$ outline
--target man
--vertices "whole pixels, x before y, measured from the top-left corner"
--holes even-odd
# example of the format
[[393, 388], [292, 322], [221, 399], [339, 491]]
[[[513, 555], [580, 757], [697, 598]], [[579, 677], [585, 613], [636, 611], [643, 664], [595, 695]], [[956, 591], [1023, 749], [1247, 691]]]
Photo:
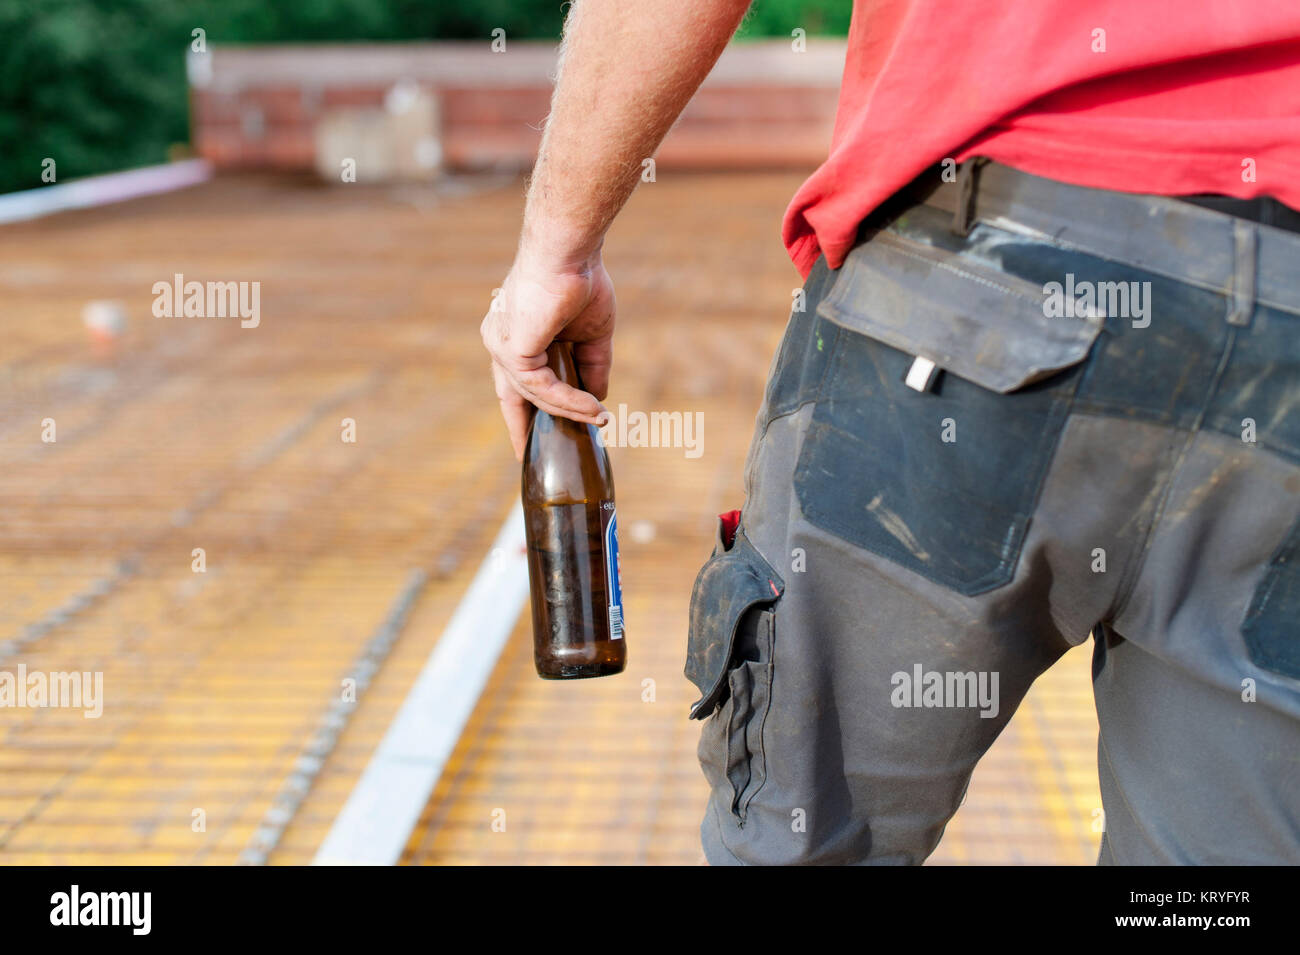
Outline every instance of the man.
[[[785, 244], [806, 279], [806, 308], [793, 314], [770, 378], [746, 468], [744, 513], [723, 518], [715, 552], [694, 585], [687, 673], [700, 689], [701, 761], [713, 791], [701, 832], [712, 863], [921, 863], [961, 801], [971, 772], [1039, 673], [1092, 634], [1105, 829], [1100, 862], [1128, 864], [1300, 862], [1300, 235], [1295, 234], [1300, 197], [1300, 8], [1288, 2], [1097, 2], [882, 0], [856, 5], [831, 157], [797, 193], [784, 222]], [[600, 256], [602, 238], [649, 156], [743, 17], [742, 1], [583, 0], [569, 16], [561, 74], [529, 196], [518, 257], [482, 330], [515, 452], [523, 447], [529, 404], [597, 423], [609, 378], [615, 298]], [[559, 384], [544, 366], [547, 342], [574, 340], [587, 394]]]

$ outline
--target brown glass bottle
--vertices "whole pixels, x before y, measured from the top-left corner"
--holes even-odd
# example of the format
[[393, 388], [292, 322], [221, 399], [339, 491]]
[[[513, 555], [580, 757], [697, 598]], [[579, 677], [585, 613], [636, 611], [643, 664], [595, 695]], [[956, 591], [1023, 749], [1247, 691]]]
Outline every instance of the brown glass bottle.
[[[551, 415], [538, 408], [533, 418], [523, 460], [522, 497], [526, 529], [536, 669], [546, 679], [574, 679], [621, 673], [626, 662], [613, 481], [607, 454], [594, 426]], [[553, 343], [548, 350], [549, 364], [561, 381], [582, 389], [569, 343]]]

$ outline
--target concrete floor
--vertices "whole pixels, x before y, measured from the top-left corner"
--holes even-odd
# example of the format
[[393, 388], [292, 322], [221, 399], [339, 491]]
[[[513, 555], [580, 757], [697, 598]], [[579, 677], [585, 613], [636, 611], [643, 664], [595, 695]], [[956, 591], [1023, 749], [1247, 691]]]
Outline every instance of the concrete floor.
[[[510, 261], [522, 198], [517, 181], [458, 180], [438, 188], [319, 187], [305, 182], [253, 177], [223, 180], [168, 196], [0, 228], [0, 669], [103, 672], [104, 715], [91, 721], [75, 710], [0, 709], [0, 864], [308, 862], [434, 643], [518, 492], [518, 473], [500, 425], [477, 335], [478, 321]], [[798, 279], [779, 245], [779, 217], [799, 175], [668, 175], [641, 187], [611, 237], [606, 257], [620, 297], [613, 404], [704, 413], [704, 454], [691, 460], [679, 449], [614, 449], [631, 663], [622, 677], [557, 685], [534, 677], [526, 622], [517, 629], [405, 853], [408, 863], [580, 862], [696, 863], [704, 786], [693, 756], [699, 726], [684, 719], [695, 692], [681, 675], [689, 585], [708, 550], [715, 513], [741, 505], [741, 468], [761, 390]], [[1073, 650], [1035, 689], [984, 763], [933, 861], [945, 863], [1092, 863], [1100, 836], [1088, 651]], [[154, 318], [152, 285], [180, 273], [188, 279], [261, 282], [261, 324], [243, 329], [234, 319]], [[337, 706], [345, 681], [417, 568], [429, 575], [402, 633], [355, 705]], [[113, 347], [91, 341], [79, 313], [96, 299], [120, 300], [130, 321]], [[343, 418], [356, 421], [357, 442], [342, 441]], [[41, 441], [45, 418], [55, 420], [57, 441]], [[194, 548], [203, 548], [206, 572], [193, 571]], [[506, 832], [491, 827], [497, 809], [506, 810]]]

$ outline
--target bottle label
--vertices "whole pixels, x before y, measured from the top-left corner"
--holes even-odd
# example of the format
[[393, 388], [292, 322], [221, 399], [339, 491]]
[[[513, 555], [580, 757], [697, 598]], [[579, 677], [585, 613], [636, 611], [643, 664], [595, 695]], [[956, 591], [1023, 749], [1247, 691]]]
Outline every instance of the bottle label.
[[610, 638], [615, 640], [623, 638], [624, 628], [621, 588], [621, 570], [618, 550], [616, 509], [613, 501], [601, 501], [600, 505], [604, 558], [608, 600], [608, 613]]

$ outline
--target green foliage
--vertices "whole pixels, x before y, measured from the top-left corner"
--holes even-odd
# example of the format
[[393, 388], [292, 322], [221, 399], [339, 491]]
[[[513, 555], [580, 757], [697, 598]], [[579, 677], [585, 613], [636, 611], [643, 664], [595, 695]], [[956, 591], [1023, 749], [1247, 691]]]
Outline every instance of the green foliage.
[[[511, 39], [558, 38], [565, 4], [557, 0], [151, 0], [0, 0], [0, 192], [39, 187], [44, 158], [56, 160], [58, 180], [165, 161], [168, 146], [188, 139], [188, 107], [184, 62], [194, 28], [204, 28], [209, 44], [383, 40], [485, 39], [495, 27], [504, 27]], [[846, 32], [851, 0], [756, 0], [741, 30], [741, 37], [787, 36], [800, 26], [810, 34]]]
[[814, 3], [807, 0], [754, 0], [738, 34], [739, 38], [772, 37], [789, 37], [794, 28], [803, 28], [808, 36], [823, 35], [847, 35], [852, 6], [851, 0], [820, 0]]
[[186, 138], [186, 100], [183, 56], [172, 51], [183, 48], [189, 37], [167, 26], [158, 8], [176, 5], [149, 0], [116, 0], [97, 4], [80, 0], [0, 0], [0, 163], [0, 192], [39, 186], [43, 158], [55, 159], [59, 181], [90, 173], [161, 161], [169, 143]]

